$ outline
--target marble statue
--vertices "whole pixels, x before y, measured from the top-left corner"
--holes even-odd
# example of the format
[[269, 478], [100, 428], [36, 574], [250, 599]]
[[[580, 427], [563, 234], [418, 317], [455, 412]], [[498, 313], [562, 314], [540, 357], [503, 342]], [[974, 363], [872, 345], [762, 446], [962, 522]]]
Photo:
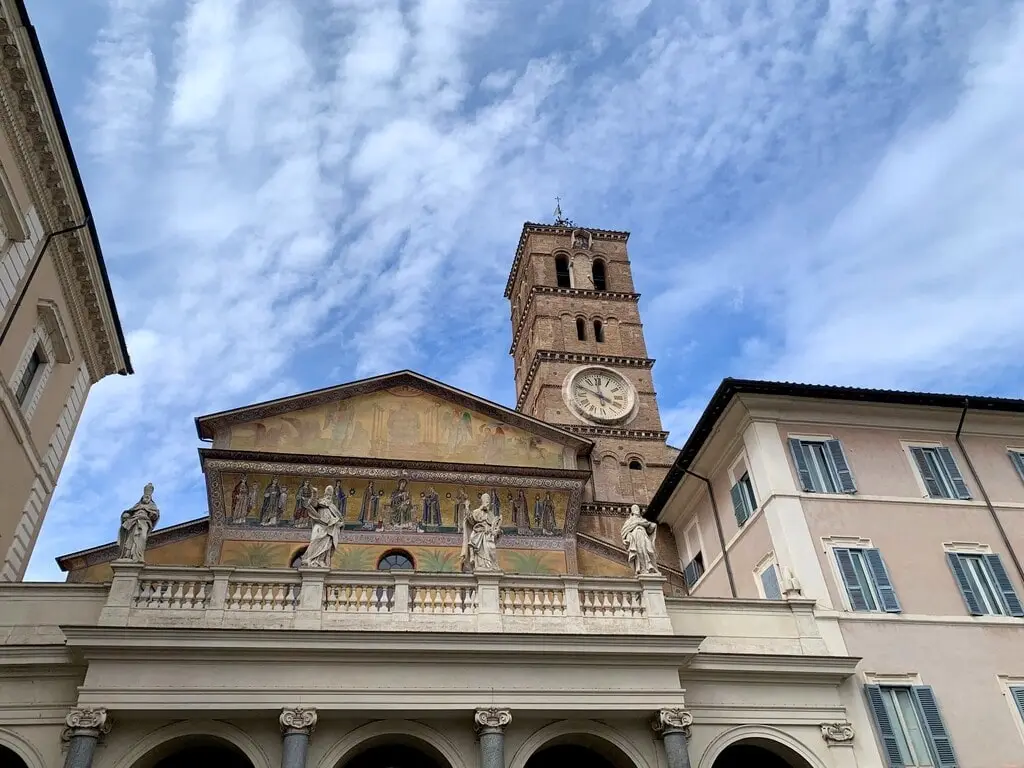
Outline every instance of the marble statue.
[[640, 507], [634, 503], [630, 508], [630, 513], [621, 530], [622, 541], [627, 550], [627, 558], [638, 576], [645, 575], [660, 575], [655, 563], [655, 544], [657, 532], [657, 524], [647, 520], [641, 516]]
[[310, 541], [301, 563], [303, 567], [318, 568], [330, 568], [332, 557], [338, 546], [343, 520], [333, 500], [333, 487], [327, 486], [321, 495], [314, 494], [315, 501], [309, 511], [309, 516], [312, 522]]
[[148, 536], [159, 520], [159, 510], [152, 497], [154, 487], [152, 483], [147, 483], [141, 498], [136, 504], [121, 514], [121, 521], [118, 535], [119, 553], [119, 559], [142, 563], [144, 559]]
[[484, 493], [481, 497], [481, 502], [478, 507], [468, 512], [463, 522], [463, 541], [459, 567], [465, 568], [467, 563], [470, 571], [498, 571], [497, 558], [497, 541], [501, 534], [501, 518], [492, 511], [490, 494]]

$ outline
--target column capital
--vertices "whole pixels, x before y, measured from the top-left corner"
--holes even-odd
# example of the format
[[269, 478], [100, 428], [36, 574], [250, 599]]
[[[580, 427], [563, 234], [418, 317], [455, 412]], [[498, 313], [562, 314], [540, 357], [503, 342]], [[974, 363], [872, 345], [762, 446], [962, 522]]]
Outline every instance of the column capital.
[[851, 723], [847, 722], [837, 722], [835, 723], [823, 723], [820, 725], [822, 737], [828, 746], [847, 745], [852, 745], [855, 736], [855, 732]]
[[282, 732], [286, 735], [292, 733], [301, 733], [307, 735], [311, 735], [315, 728], [318, 719], [316, 710], [311, 708], [294, 707], [296, 708], [283, 708], [279, 717], [279, 721]]
[[657, 737], [662, 738], [667, 734], [679, 732], [689, 737], [690, 726], [693, 722], [693, 716], [689, 711], [682, 708], [666, 708], [658, 711], [652, 722], [651, 726]]
[[505, 728], [512, 722], [512, 712], [508, 709], [496, 708], [492, 707], [490, 708], [479, 708], [475, 710], [474, 717], [475, 728], [478, 734], [491, 733], [503, 733]]
[[65, 718], [65, 728], [62, 733], [62, 740], [66, 741], [77, 736], [85, 736], [97, 739], [111, 730], [112, 722], [105, 708], [96, 708], [86, 707], [71, 710]]

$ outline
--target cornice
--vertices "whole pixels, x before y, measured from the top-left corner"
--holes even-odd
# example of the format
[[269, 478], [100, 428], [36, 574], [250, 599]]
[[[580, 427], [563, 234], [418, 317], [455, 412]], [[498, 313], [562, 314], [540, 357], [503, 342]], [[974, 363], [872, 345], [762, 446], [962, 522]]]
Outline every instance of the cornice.
[[[41, 221], [47, 231], [52, 232], [74, 225], [86, 217], [87, 205], [76, 188], [74, 171], [60, 139], [59, 116], [55, 116], [43, 95], [47, 89], [45, 74], [23, 52], [33, 44], [20, 19], [7, 17], [6, 6], [0, 6], [0, 124], [10, 140], [19, 169], [33, 193]], [[51, 244], [52, 260], [60, 282], [78, 342], [93, 382], [108, 374], [125, 371], [131, 367], [126, 354], [115, 341], [120, 335], [114, 307], [106, 292], [106, 281], [94, 243], [83, 232], [55, 238]]]
[[[561, 424], [560, 428], [583, 435], [599, 437], [616, 437], [624, 439], [647, 440], [662, 442], [666, 441], [670, 433], [665, 431], [638, 430], [608, 426]], [[652, 463], [647, 466], [657, 466]], [[665, 464], [666, 468], [671, 465]]]
[[528, 236], [532, 233], [571, 236], [574, 231], [583, 230], [591, 235], [593, 241], [599, 240], [625, 242], [629, 239], [629, 232], [586, 228], [574, 224], [554, 225], [526, 222], [523, 226], [507, 282], [504, 295], [506, 299], [510, 297], [522, 260]]
[[0, 668], [4, 668], [3, 677], [20, 676], [14, 669], [32, 667], [25, 672], [33, 678], [38, 677], [66, 677], [69, 673], [68, 667], [76, 665], [73, 653], [64, 645], [6, 645], [0, 644]]
[[530, 310], [534, 301], [534, 297], [540, 294], [560, 295], [582, 299], [596, 299], [618, 301], [638, 302], [641, 295], [637, 293], [602, 291], [591, 289], [568, 288], [534, 285], [531, 289], [514, 333], [509, 354], [515, 356], [518, 344]]
[[600, 364], [624, 368], [651, 369], [655, 363], [655, 359], [624, 356], [602, 355], [558, 351], [554, 350], [538, 349], [535, 354], [516, 403], [516, 410], [520, 411], [530, 391], [531, 384], [539, 367], [542, 362], [563, 362], [579, 364]]
[[[581, 504], [581, 510], [580, 514], [583, 516], [609, 516], [626, 518], [629, 515], [631, 503], [627, 502], [618, 503], [614, 502], [596, 501], [598, 502], [588, 502]], [[642, 511], [647, 505], [638, 504]]]
[[734, 680], [748, 682], [802, 682], [834, 685], [844, 681], [854, 674], [857, 666], [861, 660], [859, 657], [833, 656], [712, 653], [699, 653], [683, 673], [686, 680]]

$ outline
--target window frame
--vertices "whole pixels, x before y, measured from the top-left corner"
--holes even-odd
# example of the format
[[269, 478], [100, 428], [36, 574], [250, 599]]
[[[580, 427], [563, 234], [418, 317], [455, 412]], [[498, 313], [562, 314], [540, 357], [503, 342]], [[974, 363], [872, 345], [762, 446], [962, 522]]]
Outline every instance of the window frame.
[[18, 364], [8, 381], [11, 391], [16, 397], [21, 384], [22, 378], [30, 364], [31, 358], [38, 353], [42, 364], [37, 368], [29, 385], [23, 400], [14, 400], [26, 421], [31, 420], [42, 397], [43, 393], [57, 361], [57, 355], [52, 339], [43, 324], [39, 323], [33, 329], [24, 347]]
[[586, 319], [580, 315], [575, 318], [577, 341], [587, 341], [587, 335], [586, 331], [588, 323]]
[[[699, 523], [699, 516], [695, 516], [683, 529], [683, 538], [687, 559], [682, 565], [685, 581], [687, 571], [699, 555], [701, 572], [697, 576], [692, 583], [687, 583], [688, 589], [692, 590], [700, 581], [707, 572], [707, 564], [704, 552], [704, 544]], [[695, 531], [695, 536], [698, 550], [693, 553], [691, 545], [691, 531]]]
[[1024, 448], [1013, 447], [1011, 446], [1007, 448], [1007, 454], [1010, 461], [1016, 471], [1021, 482], [1024, 483]]
[[[880, 549], [873, 544], [870, 539], [855, 537], [832, 537], [823, 540], [836, 585], [846, 612], [861, 614], [898, 614], [903, 612], [893, 579]], [[869, 594], [874, 604], [873, 608], [857, 608], [854, 604], [855, 599], [850, 590], [837, 549], [847, 552], [859, 551], [862, 564], [858, 576], [858, 587], [865, 596]], [[879, 584], [877, 568], [871, 564], [870, 556], [862, 554], [867, 551], [877, 552], [880, 566], [889, 586]], [[868, 591], [864, 589], [865, 583], [860, 581], [860, 574], [866, 575]], [[891, 601], [886, 600], [891, 596]]]
[[[946, 542], [943, 547], [948, 566], [970, 616], [1017, 618], [1024, 617], [1024, 605], [998, 553], [993, 553], [990, 546], [971, 542]], [[984, 583], [979, 582], [979, 567]], [[997, 611], [987, 610], [991, 607], [997, 607]]]
[[[787, 434], [787, 442], [790, 461], [796, 477], [798, 489], [804, 493], [844, 496], [855, 495], [858, 491], [850, 460], [847, 456], [842, 440], [832, 435]], [[795, 443], [799, 445], [804, 463], [808, 465], [808, 476], [811, 481], [811, 488], [806, 487], [801, 473], [800, 464], [795, 453]], [[807, 446], [811, 444], [820, 445], [823, 465], [819, 462], [816, 454], [812, 455]], [[835, 445], [840, 457], [845, 465], [845, 470], [838, 466], [830, 443]], [[823, 468], [827, 474], [827, 478], [833, 489], [828, 489], [824, 482], [819, 483], [814, 480], [816, 476], [823, 482], [826, 478]], [[844, 472], [847, 477], [844, 484]]]
[[[969, 501], [973, 498], [956, 458], [952, 453], [952, 449], [941, 442], [919, 441], [905, 441], [901, 442], [916, 481], [923, 498], [938, 501], [948, 501], [952, 502]], [[932, 494], [914, 452], [916, 450], [927, 451], [936, 457], [932, 468], [938, 467], [939, 472], [936, 479], [950, 495], [936, 496]], [[961, 483], [964, 487], [964, 492], [958, 493], [956, 486], [956, 480], [950, 474], [942, 459], [939, 449], [946, 451], [959, 477]]]
[[593, 319], [592, 324], [595, 343], [604, 343], [605, 339], [604, 324], [602, 320], [598, 319]]
[[[375, 570], [381, 572], [404, 571], [416, 571], [415, 559], [408, 551], [401, 548], [391, 548], [384, 551], [378, 558], [375, 566]], [[401, 557], [408, 561], [409, 566], [397, 568], [391, 567], [381, 569], [381, 565], [390, 557], [396, 556]]]
[[[783, 600], [784, 598], [781, 581], [781, 574], [774, 551], [760, 560], [753, 570], [753, 575], [759, 594], [762, 599], [775, 600]], [[768, 595], [764, 582], [764, 574], [770, 571], [774, 573], [775, 585], [778, 591], [778, 597], [773, 597]]]
[[[595, 290], [602, 291], [608, 291], [607, 264], [603, 258], [598, 257], [594, 257], [591, 262], [591, 280]], [[599, 281], [603, 284], [598, 288], [598, 265], [600, 268], [601, 277]]]
[[1024, 741], [1024, 677], [1001, 675], [997, 676], [1001, 691], [1008, 706], [1012, 717], [1022, 741]]
[[[555, 269], [556, 287], [561, 288], [574, 288], [573, 272], [572, 267], [572, 260], [568, 253], [559, 252], [554, 254], [555, 264]], [[564, 260], [565, 268], [564, 272], [567, 282], [563, 285], [560, 279], [559, 263]]]

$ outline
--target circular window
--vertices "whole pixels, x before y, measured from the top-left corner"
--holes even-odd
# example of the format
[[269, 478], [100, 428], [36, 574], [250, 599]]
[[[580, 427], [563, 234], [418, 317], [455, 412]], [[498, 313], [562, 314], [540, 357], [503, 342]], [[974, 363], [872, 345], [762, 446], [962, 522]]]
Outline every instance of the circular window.
[[392, 550], [384, 554], [378, 561], [377, 566], [377, 570], [393, 570], [414, 569], [414, 562], [411, 556], [407, 552], [400, 550]]

